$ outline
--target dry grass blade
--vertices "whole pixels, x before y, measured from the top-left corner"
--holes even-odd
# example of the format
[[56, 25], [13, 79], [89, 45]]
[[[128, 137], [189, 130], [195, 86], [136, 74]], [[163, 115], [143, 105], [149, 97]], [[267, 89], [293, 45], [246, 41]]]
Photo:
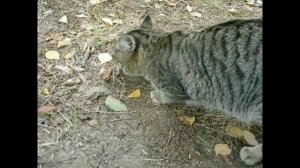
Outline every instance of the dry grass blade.
[[67, 119], [67, 117], [60, 112], [58, 111], [59, 114], [69, 123], [72, 127], [76, 128], [76, 126], [71, 122], [69, 121], [71, 120]]

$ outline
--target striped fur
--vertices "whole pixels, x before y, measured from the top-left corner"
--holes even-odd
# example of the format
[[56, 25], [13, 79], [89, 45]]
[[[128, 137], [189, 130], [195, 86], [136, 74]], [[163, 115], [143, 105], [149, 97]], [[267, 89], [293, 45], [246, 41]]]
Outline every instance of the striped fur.
[[[164, 100], [160, 100], [161, 103], [177, 103], [184, 102], [190, 105], [206, 107], [222, 111], [246, 123], [253, 122], [261, 123], [262, 117], [262, 24], [261, 20], [234, 20], [211, 27], [199, 32], [191, 32], [189, 33], [178, 31], [171, 33], [165, 33], [156, 31], [150, 27], [134, 30], [120, 37], [112, 54], [114, 59], [120, 63], [123, 70], [129, 75], [142, 76], [151, 82], [156, 89], [164, 93]], [[122, 42], [135, 43], [131, 51], [122, 51]]]
[[257, 19], [247, 20], [235, 20], [216, 25], [208, 28], [200, 32], [190, 32], [176, 31], [172, 33], [165, 33], [152, 28], [151, 18], [148, 15], [139, 29], [131, 31], [119, 38], [115, 44], [112, 53], [113, 59], [118, 62], [125, 73], [136, 76], [142, 76], [151, 82], [155, 89], [151, 94], [153, 101], [160, 103], [184, 103], [191, 106], [200, 106], [225, 112], [230, 116], [235, 117], [239, 120], [246, 123], [256, 122], [261, 125], [262, 121], [262, 21]]

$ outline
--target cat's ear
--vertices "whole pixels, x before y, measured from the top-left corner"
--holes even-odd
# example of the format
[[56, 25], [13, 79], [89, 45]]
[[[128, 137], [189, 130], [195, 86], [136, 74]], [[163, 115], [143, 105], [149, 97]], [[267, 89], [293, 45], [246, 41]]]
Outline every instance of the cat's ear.
[[140, 28], [148, 29], [152, 29], [152, 21], [150, 16], [149, 15], [144, 18], [146, 19], [144, 19], [142, 24]]
[[128, 35], [124, 35], [120, 37], [117, 44], [117, 48], [122, 51], [128, 52], [132, 52], [134, 51], [136, 47], [136, 43], [134, 38], [132, 36]]

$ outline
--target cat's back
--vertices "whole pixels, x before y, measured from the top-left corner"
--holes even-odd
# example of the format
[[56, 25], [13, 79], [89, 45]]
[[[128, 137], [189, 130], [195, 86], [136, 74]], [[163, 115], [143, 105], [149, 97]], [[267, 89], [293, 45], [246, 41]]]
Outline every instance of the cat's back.
[[[250, 20], [234, 20], [210, 27], [200, 32], [194, 32], [182, 41], [180, 49], [179, 60], [181, 75], [181, 80], [188, 94], [192, 99], [199, 100], [199, 104], [226, 111], [232, 113], [239, 113], [244, 116], [238, 117], [242, 120], [247, 120], [251, 117], [253, 110], [260, 114], [262, 101], [262, 21], [258, 19]], [[259, 115], [253, 117], [258, 117]]]

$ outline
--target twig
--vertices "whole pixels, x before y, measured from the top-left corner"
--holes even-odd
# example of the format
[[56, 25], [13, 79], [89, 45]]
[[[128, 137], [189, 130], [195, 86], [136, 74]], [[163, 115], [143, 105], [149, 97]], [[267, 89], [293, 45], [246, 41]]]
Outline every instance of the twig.
[[170, 20], [172, 20], [178, 12], [180, 10], [185, 6], [183, 5], [179, 8], [177, 8], [177, 9], [174, 13]]
[[75, 128], [77, 127], [71, 123], [60, 111], [57, 112], [71, 125]]
[[120, 121], [125, 120], [129, 120], [133, 118], [125, 118], [123, 119], [119, 119], [111, 120], [110, 122]]
[[206, 146], [207, 145], [208, 147], [212, 147], [210, 145], [199, 136], [200, 140], [202, 140]]
[[165, 159], [143, 159], [141, 160], [148, 161], [161, 161]]
[[58, 142], [51, 143], [50, 141], [50, 143], [46, 143], [38, 145], [38, 147], [48, 146], [60, 143]]
[[168, 140], [163, 149], [163, 152], [169, 143], [171, 139], [172, 133], [172, 127], [169, 133], [169, 137]]

